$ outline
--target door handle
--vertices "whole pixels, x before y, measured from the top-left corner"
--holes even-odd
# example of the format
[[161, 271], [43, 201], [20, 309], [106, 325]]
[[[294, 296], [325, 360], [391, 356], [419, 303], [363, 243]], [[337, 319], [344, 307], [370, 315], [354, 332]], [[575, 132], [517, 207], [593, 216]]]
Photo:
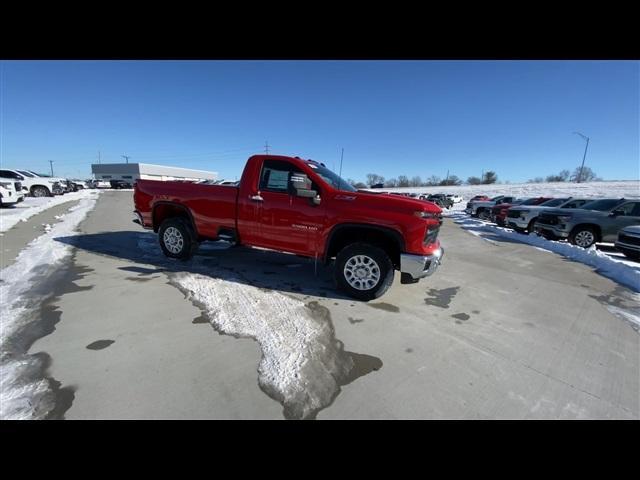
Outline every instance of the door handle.
[[250, 196], [250, 200], [254, 201], [258, 201], [262, 202], [264, 200], [262, 196], [258, 194], [256, 195]]

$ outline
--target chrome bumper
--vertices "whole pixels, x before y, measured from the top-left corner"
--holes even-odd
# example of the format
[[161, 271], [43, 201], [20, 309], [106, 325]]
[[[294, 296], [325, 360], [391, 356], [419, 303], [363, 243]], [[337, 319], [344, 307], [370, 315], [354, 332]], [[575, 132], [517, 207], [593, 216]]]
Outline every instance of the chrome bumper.
[[410, 277], [408, 280], [416, 281], [422, 278], [432, 275], [441, 263], [445, 251], [440, 247], [434, 254], [427, 256], [408, 254], [401, 254], [400, 262], [401, 266], [400, 270], [404, 277]]

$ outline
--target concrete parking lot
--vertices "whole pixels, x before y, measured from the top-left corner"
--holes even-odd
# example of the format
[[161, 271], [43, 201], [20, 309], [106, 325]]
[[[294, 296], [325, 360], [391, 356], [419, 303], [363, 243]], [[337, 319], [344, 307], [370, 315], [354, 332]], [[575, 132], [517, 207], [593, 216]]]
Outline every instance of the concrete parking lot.
[[[60, 383], [59, 404], [52, 418], [79, 419], [250, 419], [313, 418], [324, 419], [636, 419], [640, 417], [640, 337], [633, 325], [610, 312], [608, 305], [629, 306], [633, 301], [632, 292], [582, 265], [517, 242], [482, 240], [445, 218], [440, 237], [446, 252], [443, 264], [435, 276], [413, 285], [400, 285], [398, 274], [391, 290], [379, 300], [363, 304], [333, 290], [331, 269], [314, 265], [312, 260], [267, 251], [204, 245], [192, 262], [171, 262], [161, 255], [155, 236], [132, 223], [132, 192], [102, 192], [95, 208], [82, 223], [79, 235], [55, 239], [75, 247], [62, 275], [41, 291], [53, 292], [33, 314], [56, 329], [33, 344], [29, 353], [46, 352], [50, 358], [48, 375]], [[272, 304], [303, 311], [313, 322], [319, 347], [309, 346], [310, 355], [302, 359], [294, 382], [283, 387], [284, 397], [269, 385], [269, 346], [258, 342], [249, 335], [219, 334], [210, 323], [237, 307], [257, 322], [272, 315], [260, 309]], [[200, 300], [209, 292], [242, 297], [214, 308]], [[192, 275], [211, 290], [189, 290], [188, 275]]]

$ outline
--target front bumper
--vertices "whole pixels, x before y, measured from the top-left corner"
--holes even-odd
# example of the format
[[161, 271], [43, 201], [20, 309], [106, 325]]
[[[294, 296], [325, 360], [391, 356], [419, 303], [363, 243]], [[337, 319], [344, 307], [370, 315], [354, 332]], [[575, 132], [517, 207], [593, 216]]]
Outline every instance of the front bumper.
[[526, 229], [528, 226], [528, 221], [526, 220], [522, 220], [520, 217], [516, 218], [511, 217], [507, 217], [506, 220], [506, 225], [512, 228]]
[[552, 225], [536, 223], [534, 227], [535, 232], [543, 234], [545, 233], [554, 235], [556, 237], [565, 239], [569, 237], [570, 230], [560, 229]]
[[445, 251], [441, 247], [433, 253], [435, 254], [426, 256], [410, 254], [401, 254], [400, 262], [401, 266], [400, 270], [402, 275], [401, 283], [414, 283], [423, 278], [432, 275], [437, 269], [441, 263]]
[[640, 253], [640, 246], [620, 241], [621, 240], [617, 240], [614, 244], [615, 248], [623, 250], [628, 250], [638, 252]]

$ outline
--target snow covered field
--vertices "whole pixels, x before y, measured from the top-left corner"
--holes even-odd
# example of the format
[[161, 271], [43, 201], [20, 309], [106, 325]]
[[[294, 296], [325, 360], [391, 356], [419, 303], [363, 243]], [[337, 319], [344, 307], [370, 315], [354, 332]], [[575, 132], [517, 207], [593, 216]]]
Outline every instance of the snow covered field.
[[[0, 324], [0, 419], [32, 419], [45, 418], [47, 413], [53, 408], [54, 398], [51, 382], [46, 378], [44, 372], [46, 368], [40, 356], [27, 354], [30, 341], [28, 332], [42, 327], [34, 324], [28, 310], [38, 307], [33, 292], [40, 279], [59, 268], [70, 254], [73, 247], [53, 240], [57, 237], [74, 235], [77, 227], [96, 203], [99, 194], [95, 191], [83, 191], [66, 195], [64, 201], [74, 198], [80, 199], [80, 203], [69, 209], [68, 213], [61, 216], [61, 220], [24, 248], [18, 256], [14, 264], [0, 271], [0, 302], [2, 309]], [[53, 205], [60, 203], [61, 197], [26, 199], [25, 204], [30, 200], [36, 200], [35, 213], [30, 213], [28, 208], [18, 210], [17, 219], [26, 218]]]
[[420, 193], [428, 193], [433, 194], [437, 193], [456, 194], [463, 196], [463, 201], [455, 205], [451, 210], [464, 210], [467, 201], [477, 195], [485, 194], [491, 197], [501, 195], [524, 197], [546, 196], [553, 197], [583, 197], [640, 198], [640, 179], [630, 181], [612, 181], [577, 183], [560, 182], [556, 183], [520, 184], [469, 185], [459, 186], [433, 187], [415, 187], [382, 189], [373, 191], [386, 191]]
[[21, 221], [25, 221], [32, 216], [37, 214], [54, 206], [67, 202], [91, 197], [93, 195], [97, 194], [98, 190], [81, 190], [81, 191], [69, 193], [63, 195], [52, 197], [25, 197], [24, 201], [9, 207], [0, 208], [0, 232], [5, 232]]

